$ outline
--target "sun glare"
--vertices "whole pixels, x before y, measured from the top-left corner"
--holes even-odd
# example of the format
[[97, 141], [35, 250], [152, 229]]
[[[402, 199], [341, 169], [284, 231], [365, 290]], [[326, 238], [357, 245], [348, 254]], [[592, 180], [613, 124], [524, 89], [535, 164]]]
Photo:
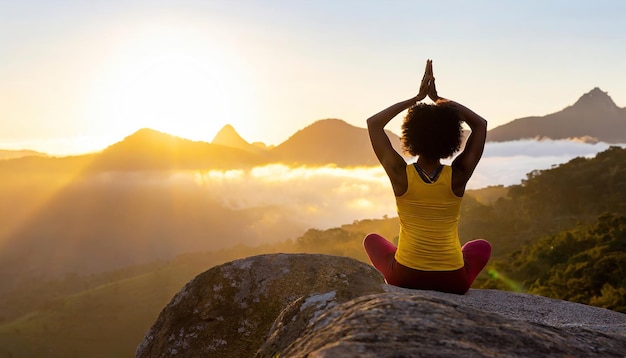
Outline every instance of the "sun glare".
[[[252, 111], [251, 99], [255, 97], [245, 93], [251, 88], [243, 84], [242, 78], [245, 66], [235, 53], [224, 46], [207, 40], [207, 34], [188, 30], [181, 26], [171, 27], [148, 28], [131, 35], [119, 45], [111, 56], [102, 60], [100, 73], [93, 83], [93, 89], [86, 103], [86, 117], [97, 130], [124, 135], [145, 127], [196, 140], [210, 140], [223, 125], [234, 122], [235, 118], [253, 118], [251, 113], [241, 111]], [[241, 98], [246, 98], [246, 106], [241, 106]]]

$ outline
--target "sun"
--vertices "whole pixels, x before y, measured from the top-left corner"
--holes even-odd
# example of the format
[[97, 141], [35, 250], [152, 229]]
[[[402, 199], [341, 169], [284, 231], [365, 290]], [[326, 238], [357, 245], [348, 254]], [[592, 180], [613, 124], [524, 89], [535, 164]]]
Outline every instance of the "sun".
[[[126, 135], [141, 128], [150, 128], [191, 139], [209, 141], [224, 124], [254, 119], [253, 95], [247, 92], [252, 88], [243, 81], [246, 70], [245, 63], [234, 51], [214, 41], [206, 34], [180, 27], [167, 26], [147, 28], [137, 32], [119, 44], [113, 54], [102, 61], [101, 70], [93, 81], [91, 94], [85, 105], [85, 116], [91, 128], [117, 135]], [[246, 105], [242, 106], [241, 98], [247, 98]]]

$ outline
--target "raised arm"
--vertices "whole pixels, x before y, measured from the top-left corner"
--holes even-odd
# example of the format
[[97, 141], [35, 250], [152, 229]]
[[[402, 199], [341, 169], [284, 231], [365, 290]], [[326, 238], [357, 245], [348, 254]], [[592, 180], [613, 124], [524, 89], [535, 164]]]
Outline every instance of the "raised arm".
[[461, 196], [464, 194], [466, 185], [472, 175], [482, 156], [486, 140], [487, 126], [487, 121], [479, 115], [468, 108], [454, 101], [440, 98], [437, 102], [438, 105], [444, 105], [452, 107], [458, 111], [463, 121], [468, 124], [471, 130], [470, 134], [466, 141], [464, 149], [454, 160], [452, 164], [453, 171], [452, 188], [456, 195]]
[[468, 108], [454, 101], [443, 98], [438, 96], [435, 84], [435, 79], [432, 73], [432, 63], [430, 69], [431, 80], [429, 84], [428, 93], [429, 98], [434, 101], [437, 105], [449, 106], [457, 110], [463, 120], [470, 127], [471, 132], [466, 142], [464, 149], [454, 160], [452, 164], [453, 171], [452, 188], [455, 194], [459, 196], [464, 195], [465, 187], [471, 177], [482, 156], [486, 139], [487, 127], [487, 121], [479, 115]]
[[417, 96], [408, 99], [397, 103], [387, 108], [367, 119], [368, 132], [373, 149], [379, 161], [385, 170], [391, 182], [395, 195], [399, 196], [406, 192], [408, 185], [406, 174], [406, 163], [403, 157], [393, 148], [384, 128], [395, 116], [412, 106], [426, 97], [431, 76], [428, 71], [431, 67], [431, 61], [427, 60], [426, 70]]

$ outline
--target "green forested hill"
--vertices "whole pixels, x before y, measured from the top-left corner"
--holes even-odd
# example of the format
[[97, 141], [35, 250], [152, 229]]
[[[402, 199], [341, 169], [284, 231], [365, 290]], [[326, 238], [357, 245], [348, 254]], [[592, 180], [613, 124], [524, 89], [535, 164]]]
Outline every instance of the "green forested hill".
[[509, 188], [507, 195], [486, 206], [470, 199], [466, 208], [462, 230], [473, 232], [483, 231], [485, 237], [494, 244], [494, 255], [490, 266], [491, 277], [481, 282], [486, 287], [521, 290], [550, 297], [584, 303], [626, 312], [626, 207], [626, 150], [618, 147], [612, 147], [593, 158], [577, 158], [567, 163], [551, 169], [531, 172], [521, 184]]
[[514, 259], [502, 267], [509, 272], [510, 277], [518, 280], [530, 293], [603, 307], [626, 313], [626, 216], [619, 216], [612, 214], [603, 214], [594, 225], [582, 226], [543, 238], [531, 245], [524, 246], [521, 251], [510, 256]]
[[509, 187], [506, 196], [501, 197], [492, 204], [483, 204], [469, 197], [465, 201], [460, 226], [460, 234], [462, 238], [482, 237], [493, 243], [496, 255], [500, 256], [519, 249], [523, 243], [534, 241], [546, 235], [555, 234], [579, 224], [592, 224], [602, 213], [609, 212], [626, 216], [626, 150], [619, 147], [611, 147], [592, 158], [575, 158], [569, 162], [550, 169], [530, 172], [520, 184]]

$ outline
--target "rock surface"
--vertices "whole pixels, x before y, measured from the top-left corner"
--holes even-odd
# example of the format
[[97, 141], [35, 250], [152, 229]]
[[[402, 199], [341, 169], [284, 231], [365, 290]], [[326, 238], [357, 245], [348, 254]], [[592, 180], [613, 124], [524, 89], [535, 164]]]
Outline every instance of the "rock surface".
[[626, 315], [603, 309], [532, 295], [493, 290], [473, 290], [463, 296], [437, 292], [409, 290], [386, 285], [379, 273], [370, 266], [349, 258], [323, 255], [289, 254], [273, 254], [247, 258], [212, 268], [188, 283], [164, 309], [137, 349], [137, 357], [305, 357], [488, 357], [493, 356], [624, 357], [626, 350]]
[[[626, 351], [626, 338], [615, 335], [579, 328], [558, 328], [522, 320], [513, 320], [502, 315], [483, 311], [467, 306], [455, 304], [451, 301], [426, 296], [403, 293], [389, 293], [361, 297], [330, 309], [310, 326], [304, 334], [282, 352], [280, 356], [293, 357], [307, 356], [318, 357], [480, 357], [605, 357], [609, 356], [622, 357]], [[263, 352], [263, 356], [271, 357], [271, 352]]]
[[[374, 268], [349, 258], [323, 255], [288, 254], [273, 254], [256, 256], [217, 266], [197, 276], [182, 289], [163, 310], [137, 350], [137, 357], [252, 357], [262, 344], [269, 349], [274, 346], [283, 347], [299, 336], [306, 326], [325, 309], [364, 295], [383, 292], [383, 279]], [[289, 331], [284, 331], [284, 325], [273, 323], [280, 316], [290, 319]], [[271, 328], [275, 335], [266, 340], [266, 335]]]

